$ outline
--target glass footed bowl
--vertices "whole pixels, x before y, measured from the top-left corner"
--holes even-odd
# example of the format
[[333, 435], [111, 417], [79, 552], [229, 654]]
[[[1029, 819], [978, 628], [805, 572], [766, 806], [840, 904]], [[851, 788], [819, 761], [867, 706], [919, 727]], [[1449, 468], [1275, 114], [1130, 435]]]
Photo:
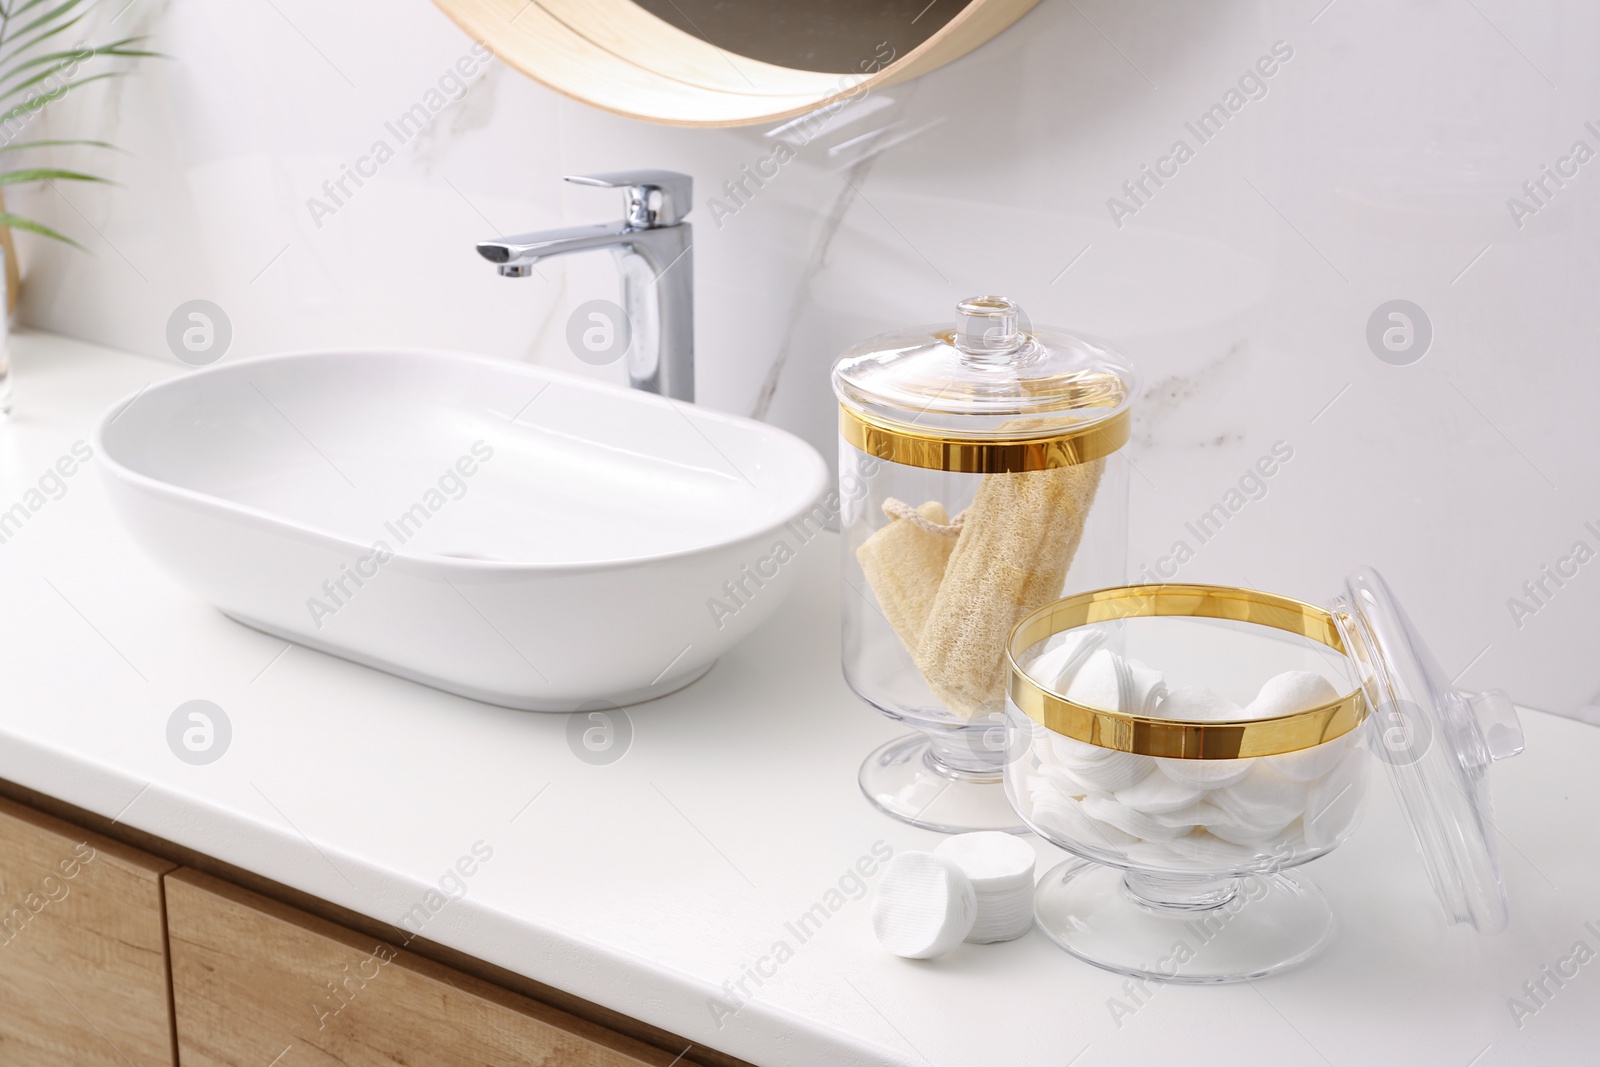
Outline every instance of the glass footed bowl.
[[[1311, 958], [1329, 943], [1334, 927], [1331, 910], [1315, 885], [1289, 870], [1325, 854], [1351, 835], [1362, 809], [1371, 762], [1365, 737], [1366, 700], [1354, 684], [1327, 611], [1248, 590], [1244, 601], [1182, 598], [1167, 587], [1135, 587], [1068, 598], [1024, 620], [1011, 641], [1013, 672], [1006, 714], [1005, 791], [1024, 825], [1074, 856], [1044, 875], [1036, 895], [1036, 919], [1046, 935], [1067, 951], [1101, 967], [1151, 979], [1198, 983], [1243, 980], [1277, 972]], [[1217, 610], [1240, 617], [1140, 616], [1083, 622], [1096, 617], [1095, 598], [1115, 593], [1115, 612]], [[1301, 692], [1325, 695], [1309, 707], [1268, 689], [1284, 677], [1301, 679]]]

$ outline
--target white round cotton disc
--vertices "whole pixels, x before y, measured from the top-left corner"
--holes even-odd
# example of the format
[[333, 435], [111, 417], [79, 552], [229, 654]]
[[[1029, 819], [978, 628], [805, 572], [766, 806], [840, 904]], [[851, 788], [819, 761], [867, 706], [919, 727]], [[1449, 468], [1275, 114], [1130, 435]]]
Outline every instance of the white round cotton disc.
[[1118, 753], [1112, 749], [1107, 749], [1052, 732], [1047, 746], [1040, 746], [1038, 754], [1041, 761], [1049, 759], [1070, 770], [1082, 765], [1100, 763]]
[[1155, 761], [1152, 757], [1131, 753], [1111, 751], [1109, 756], [1103, 760], [1083, 763], [1070, 769], [1071, 776], [1097, 792], [1110, 793], [1129, 788], [1140, 781], [1155, 770]]
[[1080, 798], [1092, 791], [1090, 787], [1074, 778], [1065, 768], [1052, 763], [1041, 765], [1034, 777], [1050, 783], [1065, 797]]
[[1178, 811], [1195, 803], [1205, 795], [1205, 790], [1177, 782], [1164, 772], [1148, 774], [1138, 782], [1117, 792], [1116, 797], [1118, 801], [1138, 811], [1151, 815], [1159, 815]]
[[981, 899], [988, 893], [1009, 891], [1024, 883], [1032, 890], [1037, 855], [1033, 847], [1015, 835], [998, 831], [982, 831], [951, 836], [936, 847], [934, 854], [954, 860], [962, 869]]
[[1236, 720], [1246, 718], [1245, 711], [1232, 701], [1205, 686], [1184, 686], [1170, 691], [1157, 707], [1156, 713], [1160, 718], [1205, 722]]
[[1065, 684], [1065, 689], [1057, 689], [1069, 700], [1086, 707], [1109, 711], [1121, 711], [1123, 701], [1123, 681], [1120, 657], [1110, 650], [1102, 648], [1095, 651], [1071, 677], [1070, 682], [1064, 677], [1058, 685]]
[[1171, 851], [1187, 860], [1205, 864], [1214, 870], [1225, 870], [1255, 861], [1259, 854], [1256, 848], [1243, 846], [1221, 839], [1203, 829], [1165, 843]]
[[1359, 813], [1365, 792], [1366, 769], [1364, 752], [1354, 751], [1330, 773], [1309, 785], [1304, 823], [1306, 843], [1311, 849], [1321, 849], [1332, 845], [1352, 827]]
[[1263, 761], [1256, 761], [1256, 765], [1239, 782], [1210, 792], [1208, 800], [1242, 825], [1259, 827], [1265, 830], [1281, 828], [1303, 813], [1306, 807], [1307, 786], [1274, 770]]
[[[1256, 698], [1247, 706], [1246, 713], [1253, 718], [1266, 718], [1295, 713], [1324, 705], [1338, 698], [1339, 692], [1330, 681], [1321, 675], [1310, 672], [1297, 670], [1280, 673], [1264, 683]], [[1347, 734], [1340, 738], [1308, 749], [1267, 757], [1271, 766], [1284, 775], [1302, 781], [1310, 781], [1327, 773], [1336, 765], [1353, 738], [1353, 734]]]
[[1131, 713], [1149, 716], [1155, 714], [1156, 707], [1168, 697], [1168, 689], [1161, 673], [1137, 660], [1127, 659], [1126, 663], [1131, 682], [1131, 701], [1125, 710]]
[[1188, 832], [1192, 828], [1188, 826], [1175, 827], [1163, 824], [1152, 817], [1129, 807], [1110, 797], [1091, 795], [1082, 802], [1084, 812], [1096, 821], [1110, 825], [1139, 839], [1156, 841], [1174, 838]]
[[1332, 702], [1338, 698], [1339, 692], [1328, 679], [1319, 674], [1300, 670], [1291, 670], [1277, 675], [1267, 680], [1246, 710], [1251, 718], [1265, 718], [1307, 710]]
[[1356, 744], [1359, 736], [1358, 731], [1352, 731], [1330, 741], [1302, 750], [1266, 757], [1266, 761], [1275, 771], [1305, 783], [1322, 777], [1334, 769]]
[[1264, 852], [1268, 851], [1273, 842], [1287, 826], [1288, 822], [1274, 826], [1264, 826], [1260, 822], [1243, 820], [1206, 801], [1198, 805], [1196, 814], [1203, 829], [1223, 840]]
[[1018, 938], [1031, 927], [1036, 857], [1033, 847], [1014, 835], [996, 831], [984, 831], [951, 836], [936, 848], [935, 855], [952, 859], [961, 867], [974, 889], [977, 902], [977, 917], [965, 940], [976, 943], [990, 943]]
[[894, 855], [877, 884], [871, 906], [871, 920], [876, 937], [887, 950], [902, 957], [920, 959], [933, 958], [956, 948], [971, 931], [977, 916], [977, 900], [971, 884], [956, 861], [932, 853], [904, 852]]
[[1059, 690], [1060, 685], [1067, 684], [1093, 652], [1104, 642], [1106, 635], [1102, 630], [1086, 630], [1064, 635], [1061, 644], [1042, 653], [1025, 667], [1027, 674], [1047, 688]]
[[1250, 759], [1187, 759], [1156, 757], [1155, 761], [1163, 773], [1178, 783], [1199, 789], [1209, 789], [1226, 787], [1241, 780], [1250, 773], [1254, 761]]
[[[1201, 686], [1187, 686], [1171, 690], [1156, 708], [1154, 714], [1161, 718], [1201, 722], [1238, 720], [1245, 717], [1244, 710], [1211, 689]], [[1192, 788], [1207, 789], [1225, 786], [1242, 779], [1250, 770], [1252, 760], [1209, 760], [1157, 757], [1155, 761], [1164, 773], [1174, 781]]]
[[1214, 806], [1207, 803], [1204, 798], [1207, 794], [1201, 793], [1201, 799], [1192, 804], [1174, 811], [1150, 814], [1150, 818], [1164, 826], [1185, 828], [1198, 827], [1205, 821], [1205, 813], [1215, 811]]
[[1045, 791], [1035, 791], [1032, 795], [1033, 804], [1029, 815], [1030, 821], [1042, 831], [1047, 838], [1117, 852], [1140, 839], [1109, 824], [1092, 819], [1084, 813], [1081, 802], [1062, 798], [1047, 786]]

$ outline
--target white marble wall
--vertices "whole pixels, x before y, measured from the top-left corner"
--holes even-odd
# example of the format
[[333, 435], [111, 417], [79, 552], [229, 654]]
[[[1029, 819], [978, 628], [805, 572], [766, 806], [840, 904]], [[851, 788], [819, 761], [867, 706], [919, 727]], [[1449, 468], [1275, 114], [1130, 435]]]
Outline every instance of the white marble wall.
[[[1584, 0], [1046, 0], [1011, 31], [948, 69], [887, 93], [908, 140], [844, 169], [813, 144], [736, 215], [715, 222], [705, 198], [769, 148], [760, 129], [697, 131], [654, 127], [591, 111], [494, 64], [331, 215], [316, 220], [307, 205], [469, 50], [471, 43], [426, 2], [137, 0], [116, 26], [147, 27], [174, 60], [53, 109], [51, 135], [109, 136], [134, 154], [105, 161], [123, 186], [23, 193], [13, 201], [89, 245], [91, 257], [25, 239], [25, 322], [169, 360], [164, 324], [175, 305], [198, 296], [217, 301], [234, 322], [233, 356], [314, 346], [436, 346], [475, 350], [596, 374], [565, 350], [567, 310], [616, 284], [605, 256], [542, 266], [543, 279], [501, 280], [473, 254], [473, 240], [500, 232], [613, 217], [614, 194], [562, 186], [561, 174], [641, 166], [680, 168], [696, 177], [699, 392], [706, 405], [768, 418], [832, 450], [829, 362], [846, 346], [883, 329], [946, 317], [960, 296], [999, 291], [1024, 301], [1036, 321], [1080, 327], [1124, 346], [1147, 380], [1133, 459], [1133, 565], [1171, 578], [1174, 545], [1187, 542], [1184, 580], [1242, 582], [1320, 602], [1360, 563], [1383, 569], [1431, 639], [1445, 672], [1553, 709], [1579, 709], [1600, 690], [1600, 560], [1531, 599], [1522, 588], [1583, 543], [1600, 553], [1600, 362], [1596, 362], [1600, 160], [1585, 165], [1518, 220], [1507, 201], [1583, 141], [1600, 152], [1600, 10]], [[1396, 297], [1419, 303], [1433, 324], [1432, 348], [1410, 366], [1380, 362], [1365, 340], [1368, 316]], [[1280, 440], [1294, 457], [1205, 544], [1185, 529]], [[1187, 128], [1278, 43], [1292, 54], [1205, 144]], [[1118, 226], [1106, 202], [1181, 139], [1195, 152]]]

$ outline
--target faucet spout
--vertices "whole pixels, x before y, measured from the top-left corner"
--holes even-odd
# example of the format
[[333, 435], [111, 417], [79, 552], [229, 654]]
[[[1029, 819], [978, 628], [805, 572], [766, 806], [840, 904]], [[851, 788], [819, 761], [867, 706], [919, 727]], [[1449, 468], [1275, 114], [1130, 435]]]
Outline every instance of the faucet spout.
[[630, 340], [626, 355], [630, 386], [688, 402], [694, 399], [692, 226], [681, 220], [692, 200], [689, 177], [662, 171], [642, 171], [569, 179], [579, 184], [625, 188], [628, 217], [619, 223], [591, 225], [500, 237], [480, 242], [475, 247], [483, 258], [496, 265], [501, 276], [526, 278], [540, 260], [578, 252], [605, 249], [613, 254], [621, 279], [622, 311], [627, 315]]
[[540, 260], [569, 253], [613, 246], [623, 242], [628, 231], [624, 223], [572, 227], [548, 231], [501, 237], [479, 242], [476, 247], [482, 257], [498, 265], [521, 263], [533, 264]]

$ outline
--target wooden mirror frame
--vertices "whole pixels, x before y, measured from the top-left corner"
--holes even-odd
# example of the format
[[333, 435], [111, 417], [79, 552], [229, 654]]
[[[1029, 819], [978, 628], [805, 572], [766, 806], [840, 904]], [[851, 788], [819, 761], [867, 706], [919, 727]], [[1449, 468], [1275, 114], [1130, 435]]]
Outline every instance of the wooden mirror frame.
[[630, 0], [433, 0], [446, 15], [512, 67], [564, 95], [620, 115], [668, 125], [717, 127], [745, 125], [792, 118], [844, 98], [913, 78], [943, 66], [988, 41], [1031, 9], [1039, 0], [974, 0], [914, 49], [883, 64], [864, 56], [860, 72], [848, 74], [793, 69], [733, 54], [665, 22]]

